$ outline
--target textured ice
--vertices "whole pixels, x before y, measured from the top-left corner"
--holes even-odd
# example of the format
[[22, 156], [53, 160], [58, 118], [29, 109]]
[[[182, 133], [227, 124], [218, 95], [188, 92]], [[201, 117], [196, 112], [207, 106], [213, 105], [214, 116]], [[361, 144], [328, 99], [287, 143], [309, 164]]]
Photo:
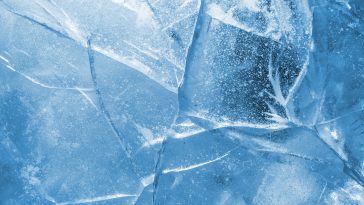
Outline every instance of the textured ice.
[[0, 205], [132, 204], [139, 205], [159, 204], [276, 205], [315, 204], [364, 204], [364, 2], [360, 0], [105, 0], [95, 1], [77, 0], [0, 0]]

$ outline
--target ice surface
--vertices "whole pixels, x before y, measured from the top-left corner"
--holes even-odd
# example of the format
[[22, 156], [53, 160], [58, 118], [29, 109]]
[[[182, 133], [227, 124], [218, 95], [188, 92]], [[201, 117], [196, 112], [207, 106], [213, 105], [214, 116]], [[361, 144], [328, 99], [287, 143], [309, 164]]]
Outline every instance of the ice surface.
[[134, 204], [138, 205], [161, 204], [215, 204], [219, 205], [262, 204], [364, 204], [364, 2], [360, 0], [104, 0], [97, 1], [45, 0], [0, 0], [0, 204], [9, 205], [50, 204]]

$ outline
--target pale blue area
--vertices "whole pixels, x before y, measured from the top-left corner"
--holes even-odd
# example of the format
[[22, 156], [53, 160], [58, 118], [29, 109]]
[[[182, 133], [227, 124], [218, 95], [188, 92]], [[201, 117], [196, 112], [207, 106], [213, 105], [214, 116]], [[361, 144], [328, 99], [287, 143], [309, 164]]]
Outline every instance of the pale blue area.
[[76, 204], [197, 205], [232, 205], [359, 204], [364, 204], [364, 3], [360, 0], [122, 0], [83, 1], [61, 0], [0, 0], [0, 205]]

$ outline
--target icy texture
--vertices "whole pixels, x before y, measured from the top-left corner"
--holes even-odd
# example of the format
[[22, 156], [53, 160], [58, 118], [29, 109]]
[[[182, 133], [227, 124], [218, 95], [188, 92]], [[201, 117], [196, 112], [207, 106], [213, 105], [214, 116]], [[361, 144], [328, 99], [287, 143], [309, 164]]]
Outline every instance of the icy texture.
[[314, 204], [364, 204], [364, 2], [360, 0], [88, 0], [0, 0], [0, 205], [63, 204], [134, 204], [138, 205], [161, 204], [273, 205]]

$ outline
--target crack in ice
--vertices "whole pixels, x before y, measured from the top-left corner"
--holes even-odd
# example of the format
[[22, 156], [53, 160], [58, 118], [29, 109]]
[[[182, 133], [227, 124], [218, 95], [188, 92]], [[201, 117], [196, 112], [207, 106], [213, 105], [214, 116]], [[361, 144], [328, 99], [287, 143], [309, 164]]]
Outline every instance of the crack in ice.
[[46, 84], [39, 81], [23, 73], [18, 71], [10, 65], [5, 65], [5, 67], [14, 72], [20, 75], [24, 78], [37, 85], [44, 88], [51, 89], [68, 90], [74, 90], [79, 92], [82, 91], [92, 91], [95, 89], [89, 88], [71, 87], [59, 87]]
[[364, 111], [364, 107], [359, 109], [358, 109], [344, 114], [334, 118], [321, 122], [316, 124], [315, 126], [322, 125], [333, 122], [342, 118], [348, 117], [349, 116], [353, 114], [360, 113], [358, 112], [362, 112]]
[[73, 201], [69, 201], [57, 203], [55, 204], [59, 205], [66, 205], [81, 204], [97, 202], [105, 201], [110, 200], [122, 198], [135, 197], [137, 197], [137, 195], [133, 194], [110, 194], [112, 195], [98, 196], [100, 197], [88, 198], [80, 199]]
[[364, 182], [361, 177], [357, 172], [350, 164], [347, 158], [347, 156], [343, 156], [338, 152], [335, 149], [335, 148], [330, 145], [320, 134], [316, 126], [314, 126], [314, 129], [316, 133], [316, 136], [332, 151], [337, 157], [337, 158], [341, 160], [344, 165], [344, 173], [355, 181], [360, 185], [363, 187], [364, 187]]
[[130, 151], [128, 150], [125, 141], [124, 143], [124, 139], [121, 134], [116, 127], [116, 126], [111, 118], [110, 114], [106, 108], [100, 91], [98, 85], [96, 76], [96, 72], [94, 62], [94, 55], [93, 51], [91, 47], [91, 41], [90, 38], [87, 42], [88, 46], [88, 54], [90, 70], [96, 94], [98, 98], [98, 102], [101, 110], [104, 115], [105, 118], [112, 129], [113, 132], [116, 137], [116, 138], [129, 159], [131, 159]]
[[212, 160], [207, 161], [202, 163], [192, 165], [185, 167], [181, 167], [166, 169], [161, 172], [164, 174], [165, 174], [173, 172], [182, 172], [198, 168], [212, 163], [220, 160], [228, 156], [232, 152], [242, 146], [238, 146], [233, 149], [228, 151], [224, 154]]
[[86, 93], [82, 90], [81, 89], [77, 89], [80, 93], [81, 95], [85, 97], [88, 102], [95, 108], [98, 109], [96, 105], [93, 101], [87, 94], [88, 93]]
[[15, 15], [25, 19], [31, 22], [32, 23], [36, 24], [56, 34], [57, 36], [71, 40], [72, 40], [76, 41], [73, 39], [65, 33], [64, 33], [53, 28], [48, 25], [30, 17], [17, 12], [18, 11], [13, 10], [10, 6], [3, 1], [0, 1], [5, 8], [6, 10]]
[[228, 25], [229, 25], [252, 34], [265, 38], [268, 38], [276, 42], [279, 42], [279, 39], [276, 38], [268, 32], [263, 33], [250, 28], [250, 27], [245, 25], [241, 22], [237, 21], [232, 15], [231, 13], [227, 13], [217, 4], [213, 3], [208, 5], [207, 14], [213, 19], [217, 20], [222, 23]]
[[[182, 81], [178, 86], [177, 92], [178, 96], [178, 105], [181, 101], [180, 96], [180, 90], [183, 83], [186, 77], [187, 67], [189, 66], [189, 62], [192, 58], [192, 53], [194, 49], [197, 39], [197, 34], [201, 28], [200, 26], [202, 22], [204, 6], [203, 7], [204, 1], [205, 0], [200, 0], [199, 3], [198, 15], [195, 23], [192, 40], [190, 45], [187, 51], [187, 55], [186, 60], [184, 72]], [[158, 188], [158, 184], [160, 175], [162, 174], [159, 168], [161, 161], [162, 155], [165, 150], [166, 142], [167, 138], [165, 137], [163, 140], [160, 150], [159, 150], [157, 159], [154, 170], [155, 174], [155, 176], [153, 182], [153, 194], [152, 203], [153, 205], [155, 204], [156, 196], [156, 191]], [[174, 120], [176, 120], [176, 115]]]
[[[107, 49], [94, 45], [93, 46], [93, 50], [101, 54], [114, 60], [115, 61], [125, 65], [142, 74], [151, 80], [162, 86], [165, 89], [173, 93], [177, 93], [177, 88], [173, 87], [173, 86], [159, 80], [160, 78], [156, 76], [150, 75], [153, 71], [147, 66], [141, 62], [135, 59], [130, 59], [132, 58], [120, 55], [109, 49]], [[74, 24], [70, 23], [70, 27], [68, 32], [63, 32], [51, 27], [51, 26], [41, 22], [40, 21], [25, 15], [19, 13], [15, 11], [9, 6], [5, 3], [1, 1], [5, 8], [7, 10], [15, 15], [25, 19], [42, 27], [56, 34], [60, 37], [65, 38], [71, 40], [87, 49], [87, 40], [82, 37], [82, 36]], [[169, 62], [174, 65], [178, 68], [181, 67], [174, 63], [169, 59], [165, 59]], [[68, 21], [72, 22], [71, 20]]]

